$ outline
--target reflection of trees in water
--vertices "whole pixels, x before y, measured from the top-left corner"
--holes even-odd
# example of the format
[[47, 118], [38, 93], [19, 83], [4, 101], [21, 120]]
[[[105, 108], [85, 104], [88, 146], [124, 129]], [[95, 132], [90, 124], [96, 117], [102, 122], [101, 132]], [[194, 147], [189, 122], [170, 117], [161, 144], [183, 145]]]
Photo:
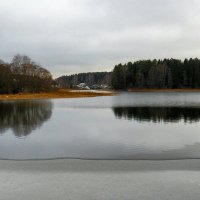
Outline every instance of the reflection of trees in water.
[[121, 119], [122, 118], [130, 120], [132, 119], [140, 121], [144, 121], [161, 122], [161, 121], [166, 122], [175, 122], [179, 121], [183, 119], [186, 122], [196, 122], [200, 121], [200, 108], [190, 107], [117, 107], [112, 109], [116, 117]]
[[35, 129], [39, 127], [46, 121], [51, 117], [53, 107], [51, 102], [49, 101], [25, 101], [21, 102], [1, 102], [0, 105], [0, 133], [2, 133], [6, 131], [6, 130], [10, 128], [17, 137], [27, 136], [29, 134]]

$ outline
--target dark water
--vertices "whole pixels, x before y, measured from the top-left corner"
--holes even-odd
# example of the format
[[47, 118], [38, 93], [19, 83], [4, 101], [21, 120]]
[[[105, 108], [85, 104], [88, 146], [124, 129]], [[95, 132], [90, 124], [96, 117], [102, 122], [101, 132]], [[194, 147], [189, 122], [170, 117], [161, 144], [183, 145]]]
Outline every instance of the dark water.
[[200, 158], [200, 93], [195, 93], [123, 93], [117, 96], [74, 99], [69, 99], [22, 101], [0, 102], [0, 159], [38, 159], [61, 158], [113, 159], [175, 159]]

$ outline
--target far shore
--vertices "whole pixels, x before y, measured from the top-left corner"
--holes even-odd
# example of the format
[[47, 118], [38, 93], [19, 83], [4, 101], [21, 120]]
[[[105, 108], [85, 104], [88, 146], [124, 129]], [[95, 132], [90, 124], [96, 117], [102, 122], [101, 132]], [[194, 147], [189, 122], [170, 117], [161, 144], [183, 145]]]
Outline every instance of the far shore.
[[[119, 93], [119, 91], [107, 90], [78, 90], [62, 89], [58, 89], [50, 92], [34, 93], [29, 93], [9, 94], [0, 94], [0, 100], [15, 100], [34, 99], [45, 99], [64, 98], [80, 98], [89, 97], [108, 96], [114, 95], [118, 93]], [[175, 92], [179, 93], [184, 92], [200, 92], [200, 88], [198, 89], [129, 89], [126, 91], [131, 92], [142, 92], [146, 93], [151, 92]]]
[[194, 89], [188, 89], [190, 88], [186, 89], [140, 89], [135, 88], [131, 89], [128, 89], [128, 92], [200, 92], [200, 88]]
[[34, 99], [45, 99], [62, 98], [78, 98], [91, 97], [106, 96], [110, 96], [114, 94], [114, 92], [110, 91], [104, 91], [86, 90], [75, 90], [63, 89], [59, 89], [51, 92], [41, 93], [28, 93], [10, 94], [6, 94], [0, 95], [0, 100], [15, 100]]

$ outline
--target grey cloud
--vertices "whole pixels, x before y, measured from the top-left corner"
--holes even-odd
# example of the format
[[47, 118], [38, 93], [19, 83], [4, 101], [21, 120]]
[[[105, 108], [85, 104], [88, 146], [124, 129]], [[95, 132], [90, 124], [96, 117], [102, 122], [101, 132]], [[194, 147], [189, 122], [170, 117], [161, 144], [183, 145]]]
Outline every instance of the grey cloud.
[[0, 58], [6, 61], [10, 61], [13, 55], [17, 53], [27, 54], [37, 62], [39, 62], [56, 76], [68, 73], [103, 70], [111, 70], [115, 64], [132, 60], [152, 58], [175, 57], [179, 58], [190, 57], [198, 57], [200, 54], [200, 30], [199, 26], [200, 20], [200, 2], [197, 0], [138, 0], [61, 0], [54, 1], [46, 0], [1, 0], [0, 9], [0, 42], [1, 46], [0, 51]]

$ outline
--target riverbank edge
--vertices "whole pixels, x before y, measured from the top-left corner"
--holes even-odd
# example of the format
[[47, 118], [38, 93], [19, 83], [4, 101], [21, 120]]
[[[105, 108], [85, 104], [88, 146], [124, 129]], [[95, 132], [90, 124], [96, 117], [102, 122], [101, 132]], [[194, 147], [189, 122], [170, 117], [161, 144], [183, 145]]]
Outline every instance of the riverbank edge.
[[[51, 92], [35, 93], [29, 93], [9, 94], [0, 94], [0, 101], [3, 100], [22, 100], [41, 99], [49, 99], [68, 98], [84, 98], [89, 97], [108, 96], [112, 96], [120, 93], [120, 91], [108, 90], [77, 90], [63, 89], [59, 89]], [[172, 93], [172, 92], [177, 93], [181, 93], [188, 92], [186, 93], [200, 92], [200, 89], [128, 89], [127, 92], [135, 93], [139, 92], [144, 93], [152, 92]]]
[[148, 92], [167, 92], [165, 93], [169, 92], [173, 92], [175, 93], [178, 92], [176, 93], [187, 92], [192, 92], [190, 93], [195, 92], [200, 92], [200, 88], [196, 89], [129, 89], [126, 91], [131, 92], [145, 92], [143, 93]]
[[160, 171], [167, 170], [178, 171], [176, 170], [185, 171], [200, 171], [200, 159], [196, 159], [174, 160], [93, 160], [71, 159], [50, 159], [48, 160], [0, 160], [1, 167], [0, 171], [4, 170], [9, 171], [9, 170], [16, 171], [28, 171], [26, 170], [35, 171], [54, 171], [77, 172], [83, 172], [112, 171], [130, 171], [134, 172], [145, 171]]
[[0, 95], [0, 100], [16, 100], [41, 99], [47, 99], [66, 98], [78, 98], [91, 97], [106, 96], [110, 96], [115, 94], [115, 92], [111, 91], [99, 91], [91, 90], [93, 91], [87, 90], [89, 91], [83, 90], [85, 91], [78, 90], [60, 89], [54, 91], [41, 93], [28, 93], [10, 94], [6, 94]]

